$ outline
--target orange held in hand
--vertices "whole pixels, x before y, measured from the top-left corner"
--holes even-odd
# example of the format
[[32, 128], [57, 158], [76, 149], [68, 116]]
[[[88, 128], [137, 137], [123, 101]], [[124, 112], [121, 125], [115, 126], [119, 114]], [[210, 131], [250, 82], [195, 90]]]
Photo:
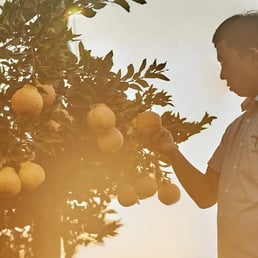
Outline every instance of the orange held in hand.
[[21, 181], [16, 172], [15, 173], [15, 169], [11, 167], [5, 167], [0, 170], [0, 197], [5, 198], [11, 198], [18, 194], [20, 192], [21, 188]]
[[37, 89], [37, 88], [30, 84], [25, 84], [22, 88], [18, 89], [13, 95], [11, 99], [11, 106], [15, 114], [23, 116], [28, 118], [33, 119], [37, 118], [40, 114], [43, 108], [43, 100], [40, 94]]
[[138, 133], [141, 135], [146, 135], [150, 136], [162, 127], [162, 121], [160, 115], [152, 111], [146, 111], [139, 113], [133, 121], [133, 125], [136, 131], [136, 133]]
[[161, 202], [166, 205], [171, 205], [179, 201], [180, 197], [180, 190], [177, 185], [169, 182], [164, 182], [159, 186], [158, 193], [158, 198], [160, 201]]

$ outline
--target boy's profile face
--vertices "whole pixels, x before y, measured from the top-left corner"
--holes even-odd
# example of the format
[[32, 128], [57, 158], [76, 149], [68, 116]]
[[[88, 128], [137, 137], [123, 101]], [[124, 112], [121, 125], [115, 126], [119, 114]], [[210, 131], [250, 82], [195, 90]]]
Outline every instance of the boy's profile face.
[[255, 97], [258, 93], [258, 52], [255, 48], [250, 48], [240, 55], [237, 50], [228, 46], [225, 40], [220, 40], [215, 47], [216, 47], [217, 53], [217, 58], [221, 66], [220, 78], [227, 81], [227, 85], [231, 91], [242, 97]]

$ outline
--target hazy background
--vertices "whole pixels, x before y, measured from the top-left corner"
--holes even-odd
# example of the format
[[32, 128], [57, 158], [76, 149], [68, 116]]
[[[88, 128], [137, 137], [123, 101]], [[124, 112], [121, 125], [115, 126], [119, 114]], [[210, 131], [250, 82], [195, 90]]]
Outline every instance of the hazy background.
[[[171, 78], [170, 82], [162, 83], [158, 82], [156, 86], [164, 87], [171, 95], [175, 106], [173, 110], [188, 118], [189, 121], [200, 120], [205, 112], [218, 117], [208, 129], [197, 135], [192, 137], [185, 143], [180, 145], [180, 148], [187, 158], [198, 168], [204, 172], [206, 168], [206, 164], [218, 144], [226, 126], [240, 113], [240, 104], [242, 99], [229, 92], [224, 82], [219, 80], [219, 65], [216, 60], [216, 53], [211, 42], [212, 35], [217, 26], [226, 18], [236, 13], [249, 10], [258, 9], [258, 1], [252, 0], [197, 0], [193, 1], [179, 0], [148, 0], [146, 5], [131, 4], [131, 12], [127, 13], [118, 6], [111, 5], [99, 11], [95, 18], [89, 19], [76, 15], [71, 19], [71, 25], [81, 37], [87, 49], [91, 49], [94, 55], [103, 56], [113, 49], [114, 53], [115, 70], [121, 69], [125, 71], [128, 64], [133, 63], [137, 68], [145, 57], [151, 64], [156, 57], [158, 62], [167, 62], [167, 75]], [[216, 206], [205, 210], [199, 209], [187, 195], [174, 176], [171, 177], [178, 184], [182, 192], [181, 200], [177, 204], [170, 206], [165, 206], [159, 202], [156, 195], [150, 199], [144, 200], [138, 205], [128, 208], [118, 206], [117, 201], [113, 204], [124, 226], [120, 228], [118, 237], [106, 239], [104, 245], [90, 246], [79, 250], [74, 258], [216, 258]], [[4, 0], [0, 0], [1, 5]]]
[[[208, 160], [218, 144], [227, 124], [240, 114], [240, 104], [242, 99], [229, 92], [224, 81], [219, 80], [219, 65], [216, 60], [216, 53], [211, 41], [214, 30], [226, 18], [236, 13], [244, 11], [258, 9], [258, 1], [252, 0], [218, 0], [214, 1], [204, 0], [187, 1], [183, 0], [147, 0], [147, 5], [132, 4], [130, 14], [115, 5], [111, 5], [99, 11], [95, 18], [89, 19], [77, 15], [73, 17], [71, 24], [77, 33], [81, 33], [84, 44], [94, 55], [103, 56], [111, 50], [114, 51], [115, 70], [121, 68], [124, 72], [128, 64], [133, 63], [137, 68], [144, 57], [151, 63], [156, 57], [159, 62], [167, 62], [168, 71], [167, 75], [171, 78], [170, 82], [156, 84], [171, 93], [175, 106], [173, 110], [188, 118], [189, 121], [199, 120], [206, 111], [210, 114], [218, 117], [209, 128], [198, 135], [192, 137], [185, 143], [180, 145], [180, 148], [187, 158], [198, 168], [204, 172]], [[138, 205], [128, 208], [120, 207], [115, 201], [114, 205], [124, 225], [119, 231], [119, 237], [107, 239], [104, 244], [80, 249], [75, 257], [102, 258], [216, 258], [216, 206], [205, 210], [198, 209], [179, 184], [182, 194], [181, 200], [173, 206], [165, 206], [159, 202], [156, 195], [152, 198], [143, 201]], [[177, 184], [176, 179], [172, 176]]]

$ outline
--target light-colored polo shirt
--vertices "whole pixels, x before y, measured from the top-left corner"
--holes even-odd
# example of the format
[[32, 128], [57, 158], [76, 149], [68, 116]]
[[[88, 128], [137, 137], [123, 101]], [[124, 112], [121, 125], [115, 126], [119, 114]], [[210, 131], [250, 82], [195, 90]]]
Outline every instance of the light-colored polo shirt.
[[258, 258], [258, 101], [254, 101], [250, 107], [239, 117], [229, 125], [225, 132], [219, 145], [207, 165], [220, 173], [220, 178], [218, 196], [218, 212], [217, 216], [218, 228], [218, 258]]

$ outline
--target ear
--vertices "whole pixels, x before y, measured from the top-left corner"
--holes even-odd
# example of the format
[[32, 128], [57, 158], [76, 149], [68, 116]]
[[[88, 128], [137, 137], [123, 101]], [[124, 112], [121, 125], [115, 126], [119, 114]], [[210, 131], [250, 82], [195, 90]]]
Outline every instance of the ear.
[[258, 49], [256, 48], [250, 48], [248, 52], [252, 62], [255, 64], [258, 64]]

